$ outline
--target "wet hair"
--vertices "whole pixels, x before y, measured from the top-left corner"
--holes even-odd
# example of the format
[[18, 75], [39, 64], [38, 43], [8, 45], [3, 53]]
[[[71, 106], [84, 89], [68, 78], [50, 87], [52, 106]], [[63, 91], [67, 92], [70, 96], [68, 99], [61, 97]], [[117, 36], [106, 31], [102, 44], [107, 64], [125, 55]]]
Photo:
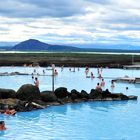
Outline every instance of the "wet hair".
[[0, 121], [0, 125], [3, 125], [4, 123], [4, 121]]
[[14, 109], [14, 106], [11, 105], [9, 108], [10, 109]]

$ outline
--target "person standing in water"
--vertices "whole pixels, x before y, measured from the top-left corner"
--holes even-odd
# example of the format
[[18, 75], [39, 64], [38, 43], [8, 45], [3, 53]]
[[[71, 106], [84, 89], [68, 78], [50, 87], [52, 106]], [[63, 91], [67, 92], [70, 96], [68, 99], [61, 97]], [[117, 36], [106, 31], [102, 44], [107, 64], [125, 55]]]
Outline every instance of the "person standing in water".
[[45, 75], [45, 70], [43, 70], [43, 75]]
[[100, 84], [102, 88], [103, 87], [105, 86], [105, 82], [103, 78]]
[[35, 79], [34, 83], [36, 87], [39, 87], [39, 82], [37, 77], [35, 77]]
[[94, 77], [93, 72], [91, 72], [91, 79], [95, 78]]
[[56, 69], [55, 68], [54, 73], [55, 76], [59, 74], [58, 73]]
[[115, 81], [111, 80], [111, 88], [114, 88], [115, 87], [114, 82]]
[[96, 90], [100, 92], [102, 92], [102, 89], [99, 83], [97, 83]]

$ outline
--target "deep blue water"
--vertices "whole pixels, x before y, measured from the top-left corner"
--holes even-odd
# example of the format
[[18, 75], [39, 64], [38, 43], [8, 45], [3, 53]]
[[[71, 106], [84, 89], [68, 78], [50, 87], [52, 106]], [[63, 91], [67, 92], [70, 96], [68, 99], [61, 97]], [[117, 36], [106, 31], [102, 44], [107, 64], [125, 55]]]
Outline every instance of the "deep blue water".
[[[0, 133], [0, 140], [139, 140], [140, 136], [139, 129], [140, 131], [140, 104], [139, 99], [136, 101], [115, 101], [93, 102], [88, 102], [73, 104], [68, 104], [60, 106], [53, 106], [46, 109], [29, 112], [22, 112], [18, 113], [14, 116], [8, 116], [0, 115], [0, 120], [4, 120], [6, 124], [7, 130]], [[86, 78], [83, 67], [82, 69], [81, 67], [79, 72], [76, 68], [76, 72], [69, 72], [69, 68], [65, 68], [61, 73], [61, 68], [57, 68], [59, 74], [55, 79], [55, 88], [62, 86], [67, 87], [69, 91], [74, 88], [78, 89], [79, 91], [83, 89], [89, 92], [91, 88], [95, 88], [96, 85], [100, 80], [97, 78], [94, 79]], [[113, 89], [110, 88], [110, 82], [113, 78], [122, 76], [127, 75], [131, 77], [134, 76], [140, 77], [140, 73], [139, 70], [108, 69], [103, 69], [103, 74], [106, 83], [105, 88], [107, 88], [113, 92], [122, 92], [128, 95], [136, 95], [139, 97], [140, 85], [138, 84], [119, 83], [115, 83], [115, 88]], [[11, 88], [17, 90], [22, 84], [29, 83], [33, 83], [31, 76], [12, 76], [10, 77], [4, 76], [0, 78], [0, 88]], [[41, 91], [51, 89], [51, 76], [39, 76], [40, 86]], [[0, 72], [10, 71], [17, 71], [29, 73], [32, 73], [34, 68], [14, 67], [1, 67]], [[91, 68], [90, 70], [97, 76], [97, 69]], [[47, 68], [37, 68], [36, 71], [41, 74], [43, 69]], [[46, 71], [46, 74], [51, 74], [51, 71]], [[130, 89], [126, 90], [126, 85]]]

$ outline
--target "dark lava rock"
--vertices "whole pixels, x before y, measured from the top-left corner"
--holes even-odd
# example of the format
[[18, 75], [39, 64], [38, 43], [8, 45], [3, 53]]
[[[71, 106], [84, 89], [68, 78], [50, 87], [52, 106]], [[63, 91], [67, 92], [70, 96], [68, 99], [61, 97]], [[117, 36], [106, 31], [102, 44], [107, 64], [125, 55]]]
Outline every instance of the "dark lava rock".
[[118, 100], [116, 101], [125, 100], [137, 100], [137, 96], [132, 96], [134, 95], [128, 96], [127, 96], [121, 93], [112, 94], [107, 90], [100, 92], [96, 90], [92, 89], [91, 90], [90, 94], [83, 90], [80, 92], [74, 89], [69, 93], [67, 90], [67, 88], [61, 87], [56, 89], [54, 93], [53, 93], [50, 91], [44, 91], [40, 93], [39, 88], [34, 86], [30, 84], [26, 84], [26, 85], [21, 86], [17, 92], [16, 94], [14, 90], [6, 89], [0, 89], [0, 110], [4, 111], [5, 107], [6, 106], [14, 108], [17, 111], [29, 111], [37, 109], [42, 109], [52, 105], [59, 105], [67, 103], [73, 103], [87, 101], [109, 101]]
[[61, 99], [61, 104], [70, 103], [72, 103], [73, 102], [71, 98], [72, 97], [68, 97]]
[[133, 95], [129, 95], [131, 96], [128, 96], [129, 100], [137, 100], [138, 97]]
[[112, 96], [111, 95], [111, 91], [110, 93], [108, 89], [104, 90], [106, 91], [102, 91], [102, 97], [105, 98]]
[[89, 99], [89, 95], [86, 91], [82, 90], [80, 94], [81, 94], [82, 98], [84, 98]]
[[0, 99], [14, 98], [16, 97], [16, 92], [14, 90], [10, 89], [1, 89], [0, 87]]
[[71, 89], [71, 94], [70, 95], [72, 100], [78, 99], [82, 99], [82, 96], [77, 90], [73, 89], [72, 91]]
[[30, 84], [26, 84], [22, 86], [21, 86], [17, 92], [16, 95], [17, 98], [21, 100], [30, 101], [37, 100], [41, 99], [39, 88]]
[[125, 95], [121, 93], [118, 93], [114, 94], [110, 94], [109, 97], [112, 97], [110, 98], [114, 99], [127, 100], [129, 100], [128, 96]]
[[57, 98], [55, 94], [53, 93], [51, 92], [53, 91], [44, 91], [42, 92], [41, 93], [41, 100], [45, 102], [53, 102], [57, 101]]
[[102, 99], [103, 98], [102, 93], [97, 90], [93, 89], [91, 89], [89, 96], [90, 99]]
[[[0, 99], [1, 108], [0, 109], [5, 110], [5, 107], [11, 108], [11, 107], [15, 109], [17, 110], [15, 111], [19, 111], [19, 109], [17, 108], [24, 108], [25, 104], [23, 101], [19, 101], [21, 100], [14, 98], [16, 99], [10, 98], [6, 99]], [[21, 110], [25, 111], [23, 109]]]
[[59, 87], [61, 88], [57, 88], [54, 92], [54, 94], [57, 96], [55, 97], [62, 99], [60, 98], [64, 98], [68, 96], [67, 88], [63, 87]]

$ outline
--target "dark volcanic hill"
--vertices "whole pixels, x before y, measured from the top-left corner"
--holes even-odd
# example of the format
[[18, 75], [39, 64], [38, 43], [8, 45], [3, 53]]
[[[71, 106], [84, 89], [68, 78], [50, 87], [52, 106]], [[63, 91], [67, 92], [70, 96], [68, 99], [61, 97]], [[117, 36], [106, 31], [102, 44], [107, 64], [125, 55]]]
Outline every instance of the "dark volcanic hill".
[[24, 41], [16, 45], [12, 48], [11, 49], [11, 50], [22, 51], [45, 51], [43, 50], [48, 51], [79, 51], [80, 49], [80, 48], [68, 46], [62, 45], [53, 45], [41, 42], [37, 40], [33, 39], [29, 39], [29, 40]]
[[89, 47], [84, 48], [68, 46], [64, 45], [54, 45], [48, 44], [34, 39], [31, 39], [24, 41], [18, 44], [13, 47], [12, 47], [5, 50], [12, 51], [41, 51], [58, 52], [132, 52], [136, 53], [140, 52], [140, 50], [131, 50], [123, 49], [123, 45], [121, 49], [117, 47], [112, 45], [112, 49], [108, 48], [106, 47], [108, 46], [102, 46], [102, 48], [98, 47], [100, 46], [95, 45], [91, 46], [94, 48], [87, 48]]

